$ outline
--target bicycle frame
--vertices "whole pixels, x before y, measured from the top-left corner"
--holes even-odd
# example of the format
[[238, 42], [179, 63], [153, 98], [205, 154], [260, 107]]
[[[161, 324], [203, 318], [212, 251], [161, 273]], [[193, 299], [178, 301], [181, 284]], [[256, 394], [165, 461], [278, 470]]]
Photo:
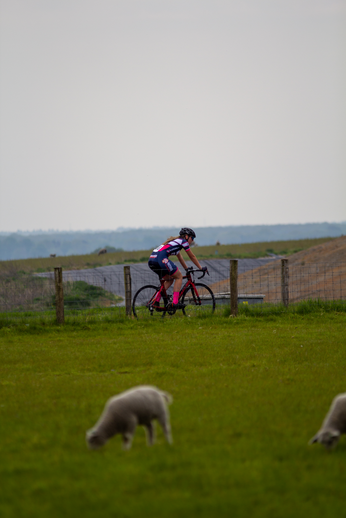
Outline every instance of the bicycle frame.
[[[183, 279], [188, 279], [180, 291], [179, 296], [179, 300], [183, 297], [185, 293], [190, 287], [191, 285], [192, 289], [192, 293], [194, 297], [196, 296], [198, 303], [198, 305], [201, 305], [201, 301], [196, 287], [194, 283], [194, 280], [192, 280], [190, 271], [188, 272], [186, 276], [183, 277]], [[200, 278], [204, 277], [204, 275], [200, 277]]]
[[[192, 286], [192, 292], [196, 302], [197, 299], [197, 304], [201, 306], [201, 301], [197, 290], [195, 286], [194, 281], [192, 278], [192, 273], [202, 270], [193, 270], [188, 272], [183, 278], [188, 280], [182, 287], [179, 293], [179, 300], [181, 300], [188, 289]], [[165, 279], [160, 279], [161, 286], [158, 291], [164, 299], [168, 299], [167, 292], [164, 287]], [[167, 311], [166, 303], [164, 307], [155, 309], [158, 311]], [[203, 272], [202, 276], [197, 279], [203, 278], [206, 272]], [[150, 300], [149, 304], [153, 302]], [[157, 293], [155, 296], [156, 297]]]
[[[143, 311], [149, 310], [151, 316], [155, 315], [158, 311], [164, 317], [166, 313], [171, 316], [175, 314], [177, 309], [181, 309], [184, 315], [191, 316], [194, 312], [194, 307], [198, 311], [201, 306], [209, 306], [209, 311], [214, 312], [215, 308], [215, 300], [213, 292], [206, 284], [195, 282], [193, 275], [197, 272], [203, 272], [201, 276], [197, 277], [198, 281], [208, 272], [201, 269], [195, 269], [191, 268], [187, 270], [186, 275], [182, 278], [186, 281], [179, 292], [179, 303], [178, 307], [174, 307], [171, 294], [168, 295], [164, 284], [168, 277], [160, 281], [160, 286], [148, 285], [143, 286], [135, 293], [132, 305], [133, 314], [137, 317]], [[207, 300], [211, 301], [211, 304], [205, 301]], [[160, 301], [156, 302], [160, 297]]]

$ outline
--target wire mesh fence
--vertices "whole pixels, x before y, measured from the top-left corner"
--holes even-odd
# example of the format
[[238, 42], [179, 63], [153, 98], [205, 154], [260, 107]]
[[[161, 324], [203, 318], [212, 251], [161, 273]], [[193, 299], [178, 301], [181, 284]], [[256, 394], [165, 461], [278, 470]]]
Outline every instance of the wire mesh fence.
[[55, 292], [54, 279], [35, 276], [33, 275], [19, 275], [6, 278], [0, 278], [0, 313], [10, 312], [33, 311], [44, 311], [51, 307], [55, 300]]
[[[107, 314], [111, 318], [124, 317], [126, 313], [126, 299], [130, 298], [130, 304], [138, 289], [145, 285], [159, 286], [157, 275], [150, 270], [146, 264], [130, 265], [131, 284], [127, 296], [124, 278], [124, 265], [102, 267], [90, 270], [63, 271], [63, 303], [66, 315], [73, 314]], [[56, 296], [54, 272], [37, 274], [21, 274], [0, 278], [0, 312], [2, 317], [14, 318], [26, 314], [45, 314], [48, 318], [55, 319]], [[296, 264], [290, 265], [288, 260], [288, 303], [292, 304], [307, 300], [346, 301], [346, 264]], [[277, 305], [283, 302], [282, 260], [265, 260], [245, 259], [238, 261], [237, 291], [239, 304], [250, 304]], [[230, 260], [208, 260], [201, 263], [208, 267], [209, 275], [205, 275], [201, 282], [199, 273], [194, 274], [194, 280], [208, 285], [214, 293], [217, 309], [230, 305]]]
[[[111, 318], [124, 316], [124, 297], [117, 294], [122, 292], [120, 275], [112, 275], [106, 279], [94, 272], [85, 275], [78, 275], [78, 270], [71, 275], [71, 272], [63, 272], [63, 304], [66, 316], [72, 316], [87, 317], [93, 315], [107, 315]], [[56, 319], [56, 307], [57, 302], [55, 281], [53, 273], [38, 275], [20, 275], [7, 278], [0, 278], [0, 317], [12, 320], [18, 320], [40, 315], [44, 320], [50, 321]]]
[[[305, 264], [303, 265], [289, 265], [288, 278], [288, 293], [289, 303], [292, 304], [306, 300], [321, 300], [325, 301], [346, 300], [346, 264]], [[266, 303], [277, 304], [282, 302], [282, 267], [279, 260], [274, 263], [246, 272], [239, 272], [238, 283], [238, 288], [239, 292], [249, 293], [251, 291], [263, 294], [263, 299]]]

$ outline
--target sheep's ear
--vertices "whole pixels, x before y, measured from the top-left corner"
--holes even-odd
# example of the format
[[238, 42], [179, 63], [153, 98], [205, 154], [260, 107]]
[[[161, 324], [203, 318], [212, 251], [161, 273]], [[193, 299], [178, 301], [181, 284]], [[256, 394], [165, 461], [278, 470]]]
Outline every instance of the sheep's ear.
[[310, 445], [315, 443], [318, 442], [318, 434], [317, 434], [311, 439], [310, 439], [309, 443]]

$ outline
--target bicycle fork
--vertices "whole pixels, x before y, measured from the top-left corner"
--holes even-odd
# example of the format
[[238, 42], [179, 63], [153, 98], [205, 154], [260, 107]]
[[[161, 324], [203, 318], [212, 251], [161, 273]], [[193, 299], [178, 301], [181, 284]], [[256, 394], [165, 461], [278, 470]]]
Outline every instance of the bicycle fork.
[[[191, 288], [192, 297], [195, 304], [196, 305], [201, 305], [201, 300], [197, 291], [196, 287], [192, 284], [190, 284], [188, 288]], [[184, 286], [179, 295], [179, 300], [183, 297], [184, 293], [189, 290], [186, 290], [186, 286]]]

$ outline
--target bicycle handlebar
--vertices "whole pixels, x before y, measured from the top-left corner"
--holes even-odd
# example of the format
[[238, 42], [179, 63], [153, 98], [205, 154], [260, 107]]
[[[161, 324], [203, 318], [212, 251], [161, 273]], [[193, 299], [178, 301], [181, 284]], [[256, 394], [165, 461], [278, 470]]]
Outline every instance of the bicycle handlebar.
[[194, 267], [190, 267], [186, 270], [187, 276], [186, 275], [185, 278], [189, 276], [187, 275], [192, 273], [199, 272], [203, 272], [203, 274], [199, 277], [196, 279], [202, 279], [205, 275], [207, 272], [209, 276], [209, 274], [208, 270], [194, 269], [192, 268]]

